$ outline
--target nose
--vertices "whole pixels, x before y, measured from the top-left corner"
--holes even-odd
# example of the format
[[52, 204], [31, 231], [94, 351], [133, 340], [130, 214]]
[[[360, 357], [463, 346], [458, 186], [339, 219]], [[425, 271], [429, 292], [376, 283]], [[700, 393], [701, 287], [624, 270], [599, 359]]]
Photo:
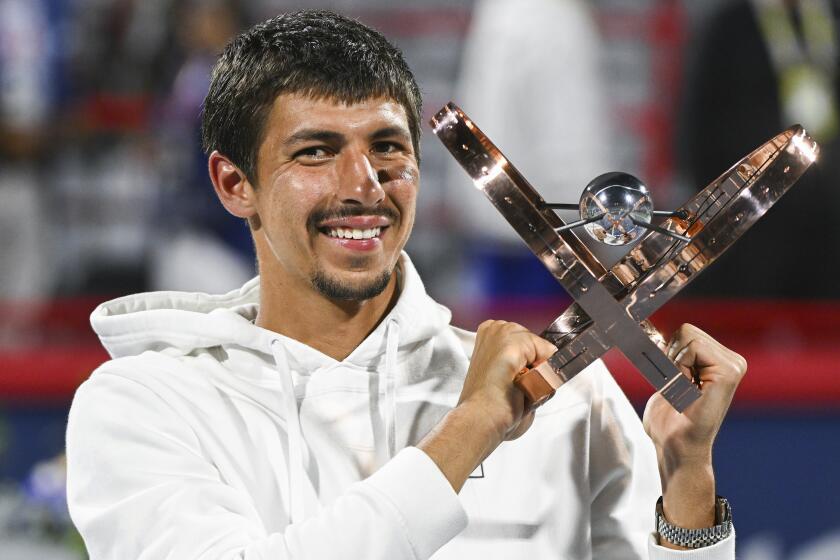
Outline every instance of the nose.
[[340, 188], [339, 195], [343, 203], [355, 203], [367, 206], [374, 206], [384, 201], [385, 193], [379, 180], [377, 171], [375, 170], [366, 154], [362, 153], [347, 153], [344, 163], [341, 167], [339, 180]]

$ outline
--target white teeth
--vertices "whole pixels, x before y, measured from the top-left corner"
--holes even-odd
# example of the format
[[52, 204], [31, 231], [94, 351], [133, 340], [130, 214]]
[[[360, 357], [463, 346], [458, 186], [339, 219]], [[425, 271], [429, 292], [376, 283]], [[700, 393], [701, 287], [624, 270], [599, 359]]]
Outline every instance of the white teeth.
[[377, 227], [365, 230], [357, 229], [333, 228], [328, 231], [328, 235], [332, 237], [350, 239], [371, 239], [379, 236], [381, 231], [381, 227]]

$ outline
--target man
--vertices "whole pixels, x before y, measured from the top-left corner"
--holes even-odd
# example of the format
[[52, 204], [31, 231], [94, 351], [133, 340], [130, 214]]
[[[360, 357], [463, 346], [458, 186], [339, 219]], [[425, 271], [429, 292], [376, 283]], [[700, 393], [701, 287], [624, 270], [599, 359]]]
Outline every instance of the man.
[[704, 381], [704, 397], [680, 416], [656, 395], [648, 405], [644, 422], [653, 442], [606, 370], [599, 363], [567, 384], [537, 415], [525, 413], [523, 396], [511, 383], [516, 372], [551, 355], [553, 346], [520, 326], [502, 321], [485, 322], [476, 335], [449, 326], [450, 313], [427, 297], [417, 273], [402, 250], [413, 224], [419, 176], [420, 95], [401, 54], [376, 32], [329, 12], [312, 11], [285, 15], [256, 26], [231, 42], [217, 64], [205, 104], [203, 129], [211, 179], [225, 209], [250, 223], [261, 274], [238, 291], [219, 296], [166, 292], [125, 297], [99, 306], [91, 321], [113, 357], [77, 391], [68, 425], [68, 497], [71, 513], [93, 558], [467, 558], [609, 558], [734, 557], [734, 535], [698, 551], [681, 552], [651, 536], [650, 521], [662, 481], [664, 521], [681, 528], [710, 528], [718, 522], [711, 459], [711, 444], [746, 365], [741, 358], [693, 327], [683, 327], [671, 341], [670, 356]]

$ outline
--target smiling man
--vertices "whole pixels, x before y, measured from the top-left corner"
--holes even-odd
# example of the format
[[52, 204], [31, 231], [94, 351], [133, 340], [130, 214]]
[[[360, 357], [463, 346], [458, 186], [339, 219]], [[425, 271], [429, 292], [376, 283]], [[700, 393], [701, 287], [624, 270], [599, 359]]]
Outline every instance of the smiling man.
[[[418, 114], [410, 126], [406, 107], [383, 94], [350, 103], [299, 91], [281, 92], [265, 110], [265, 124], [252, 172], [247, 173], [228, 156], [222, 139], [214, 138], [212, 92], [208, 100], [207, 138], [211, 179], [223, 204], [232, 214], [249, 220], [254, 236], [262, 282], [258, 325], [301, 341], [336, 359], [343, 360], [384, 315], [398, 291], [394, 271], [413, 224], [419, 176], [415, 144]], [[324, 329], [323, 321], [338, 314], [330, 329]]]
[[212, 182], [225, 209], [250, 223], [261, 276], [225, 296], [165, 292], [124, 297], [97, 307], [91, 321], [113, 359], [98, 369], [76, 393], [68, 424], [68, 502], [92, 559], [163, 558], [191, 559], [410, 558], [735, 558], [729, 505], [716, 495], [711, 459], [713, 442], [746, 365], [741, 358], [695, 328], [685, 325], [673, 337], [668, 353], [687, 373], [702, 380], [704, 396], [680, 416], [656, 395], [648, 404], [643, 424], [600, 362], [569, 382], [536, 414], [525, 410], [524, 396], [511, 383], [518, 370], [547, 358], [555, 347], [517, 324], [489, 320], [474, 334], [449, 326], [450, 313], [429, 297], [403, 248], [413, 227], [419, 183], [420, 94], [402, 55], [378, 33], [331, 12], [307, 11], [277, 17], [244, 32], [226, 48], [215, 68], [204, 111], [203, 130]]

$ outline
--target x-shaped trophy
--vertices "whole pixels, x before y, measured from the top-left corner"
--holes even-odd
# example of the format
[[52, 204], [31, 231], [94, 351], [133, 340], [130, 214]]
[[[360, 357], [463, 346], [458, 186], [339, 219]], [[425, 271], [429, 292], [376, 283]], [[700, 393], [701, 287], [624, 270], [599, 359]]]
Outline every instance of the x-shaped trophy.
[[[819, 148], [800, 125], [792, 127], [764, 143], [674, 212], [660, 212], [667, 217], [661, 225], [654, 225], [641, 213], [650, 202], [642, 185], [627, 185], [629, 174], [606, 174], [588, 185], [580, 202], [581, 220], [566, 224], [555, 211], [572, 205], [547, 203], [496, 147], [460, 109], [450, 102], [430, 120], [435, 134], [556, 279], [576, 301], [540, 335], [557, 345], [558, 350], [546, 361], [520, 373], [514, 382], [525, 394], [530, 408], [538, 407], [554, 395], [555, 390], [613, 347], [617, 347], [677, 411], [681, 412], [702, 394], [698, 383], [683, 374], [661, 349], [663, 338], [646, 319], [719, 256], [791, 187], [816, 159]], [[608, 271], [573, 231], [580, 227], [593, 228], [599, 239], [614, 239], [616, 244], [628, 241], [636, 227], [642, 227], [641, 238], [618, 263]], [[628, 203], [611, 208], [609, 199], [599, 195], [612, 188], [636, 196]], [[648, 206], [648, 215], [657, 214]]]

